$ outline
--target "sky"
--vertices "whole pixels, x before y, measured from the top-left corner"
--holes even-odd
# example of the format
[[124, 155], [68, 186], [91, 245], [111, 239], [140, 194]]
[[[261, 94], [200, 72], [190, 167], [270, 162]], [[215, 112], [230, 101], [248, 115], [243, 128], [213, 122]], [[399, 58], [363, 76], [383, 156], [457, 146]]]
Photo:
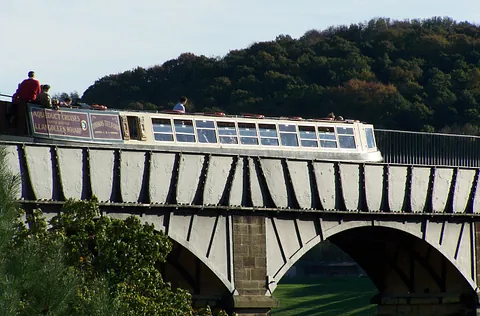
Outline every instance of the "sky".
[[25, 79], [29, 70], [34, 70], [41, 83], [51, 84], [51, 94], [76, 91], [81, 94], [98, 79], [110, 74], [120, 73], [140, 66], [146, 68], [161, 64], [186, 52], [213, 57], [226, 55], [230, 50], [243, 49], [256, 42], [273, 40], [280, 34], [289, 35], [296, 39], [311, 29], [321, 30], [333, 26], [364, 22], [377, 17], [387, 17], [393, 19], [429, 18], [435, 16], [447, 16], [456, 20], [480, 24], [480, 0], [345, 0], [341, 1], [323, 0], [244, 0], [240, 1], [226, 0], [88, 0], [76, 1], [54, 0], [3, 0], [0, 9], [0, 94], [12, 95], [20, 82]]

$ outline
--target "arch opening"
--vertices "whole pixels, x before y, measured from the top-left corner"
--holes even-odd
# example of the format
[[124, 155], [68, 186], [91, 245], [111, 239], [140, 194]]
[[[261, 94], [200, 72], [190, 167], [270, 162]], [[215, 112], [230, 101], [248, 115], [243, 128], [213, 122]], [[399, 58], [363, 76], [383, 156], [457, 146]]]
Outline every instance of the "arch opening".
[[[395, 315], [400, 312], [408, 313], [414, 309], [424, 315], [471, 315], [476, 309], [478, 298], [472, 284], [452, 262], [436, 248], [424, 240], [404, 231], [390, 227], [372, 226], [365, 226], [341, 230], [326, 239], [342, 250], [359, 266], [358, 275], [364, 271], [377, 289], [378, 293], [371, 298], [370, 302], [378, 305], [378, 315]], [[307, 252], [318, 251], [318, 247], [314, 247], [310, 244]], [[300, 266], [301, 259], [295, 263], [296, 269]], [[323, 273], [323, 277], [328, 277], [327, 273]], [[319, 238], [316, 243], [320, 242]]]
[[203, 262], [194, 254], [175, 240], [171, 239], [173, 243], [172, 251], [168, 254], [166, 263], [159, 266], [159, 268], [165, 281], [170, 282], [173, 289], [180, 288], [190, 292], [193, 299], [194, 307], [203, 307], [207, 305], [213, 308], [221, 303], [227, 297], [231, 297], [230, 292], [220, 278]]
[[430, 244], [412, 235], [402, 231], [385, 227], [360, 227], [344, 231], [329, 237], [330, 241], [341, 249], [360, 265], [381, 293], [402, 293], [409, 294], [420, 293], [424, 294], [433, 293], [475, 293], [470, 284], [455, 266], [442, 254]]

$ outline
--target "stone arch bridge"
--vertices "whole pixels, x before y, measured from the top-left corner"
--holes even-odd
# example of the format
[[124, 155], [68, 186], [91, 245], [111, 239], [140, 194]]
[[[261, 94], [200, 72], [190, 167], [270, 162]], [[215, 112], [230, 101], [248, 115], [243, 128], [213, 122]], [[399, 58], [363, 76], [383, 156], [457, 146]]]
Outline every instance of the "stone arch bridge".
[[21, 189], [17, 197], [27, 210], [40, 207], [52, 217], [67, 198], [87, 199], [95, 195], [100, 200], [101, 210], [110, 216], [122, 218], [134, 214], [166, 234], [176, 243], [162, 274], [174, 285], [189, 289], [199, 305], [208, 304], [244, 315], [266, 315], [276, 302], [272, 295], [278, 283], [289, 268], [314, 246], [326, 239], [332, 241], [359, 263], [377, 287], [378, 293], [371, 301], [378, 303], [378, 315], [476, 315], [479, 271], [478, 255], [480, 230], [476, 223], [480, 212], [479, 169], [440, 166], [354, 163], [208, 154], [127, 148], [95, 147], [2, 142], [6, 146], [9, 169], [21, 175]]

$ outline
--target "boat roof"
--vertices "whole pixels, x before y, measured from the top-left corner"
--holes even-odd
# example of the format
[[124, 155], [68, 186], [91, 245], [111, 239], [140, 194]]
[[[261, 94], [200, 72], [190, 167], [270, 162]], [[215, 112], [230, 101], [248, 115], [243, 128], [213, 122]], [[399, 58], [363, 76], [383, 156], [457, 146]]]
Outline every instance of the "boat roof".
[[[344, 123], [348, 124], [359, 123], [365, 123], [358, 120], [350, 119], [336, 120], [332, 118], [325, 117], [321, 118], [304, 118], [297, 116], [281, 116], [277, 117], [273, 116], [266, 116], [262, 114], [248, 113], [236, 114], [238, 115], [227, 114], [223, 112], [187, 112], [183, 113], [179, 111], [173, 110], [153, 111], [143, 110], [106, 108], [104, 109], [95, 109], [84, 107], [88, 104], [81, 103], [82, 106], [74, 106], [70, 108], [64, 107], [66, 108], [61, 107], [60, 110], [73, 110], [80, 111], [84, 110], [87, 111], [98, 110], [100, 113], [104, 111], [110, 112], [116, 112], [120, 115], [128, 113], [145, 114], [151, 115], [156, 114], [166, 115], [176, 117], [189, 116], [198, 117], [203, 116], [219, 118], [240, 119], [270, 120], [281, 121], [313, 122], [330, 123]], [[11, 103], [10, 101], [6, 101], [0, 100], [0, 103]], [[31, 104], [35, 107], [39, 105]]]
[[348, 119], [341, 120], [337, 120], [330, 118], [317, 118], [309, 119], [296, 116], [282, 116], [278, 117], [270, 116], [266, 116], [262, 114], [255, 114], [245, 113], [237, 115], [229, 115], [222, 112], [193, 112], [191, 113], [187, 112], [183, 113], [178, 111], [173, 110], [157, 111], [143, 111], [126, 109], [122, 110], [116, 109], [111, 111], [117, 111], [123, 113], [127, 113], [129, 112], [136, 113], [155, 114], [172, 115], [180, 117], [185, 116], [203, 116], [219, 118], [244, 119], [270, 120], [285, 121], [285, 120], [290, 121], [316, 122], [335, 123], [363, 123], [358, 120]]

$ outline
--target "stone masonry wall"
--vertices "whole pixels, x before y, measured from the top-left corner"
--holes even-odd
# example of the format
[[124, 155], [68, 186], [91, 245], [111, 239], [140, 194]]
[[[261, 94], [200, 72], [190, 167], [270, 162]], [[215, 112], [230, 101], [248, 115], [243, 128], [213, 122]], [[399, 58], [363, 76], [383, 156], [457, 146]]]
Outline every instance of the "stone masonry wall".
[[240, 295], [255, 295], [264, 296], [266, 291], [266, 246], [265, 223], [265, 218], [258, 216], [233, 216], [233, 237], [234, 259], [234, 277], [236, 288]]
[[243, 316], [267, 316], [272, 308], [278, 306], [278, 302], [273, 297], [265, 295], [267, 282], [266, 271], [266, 235], [265, 218], [261, 216], [252, 216], [234, 215], [232, 220], [233, 232], [233, 244], [234, 282], [238, 295], [233, 295], [233, 305], [231, 311]]

